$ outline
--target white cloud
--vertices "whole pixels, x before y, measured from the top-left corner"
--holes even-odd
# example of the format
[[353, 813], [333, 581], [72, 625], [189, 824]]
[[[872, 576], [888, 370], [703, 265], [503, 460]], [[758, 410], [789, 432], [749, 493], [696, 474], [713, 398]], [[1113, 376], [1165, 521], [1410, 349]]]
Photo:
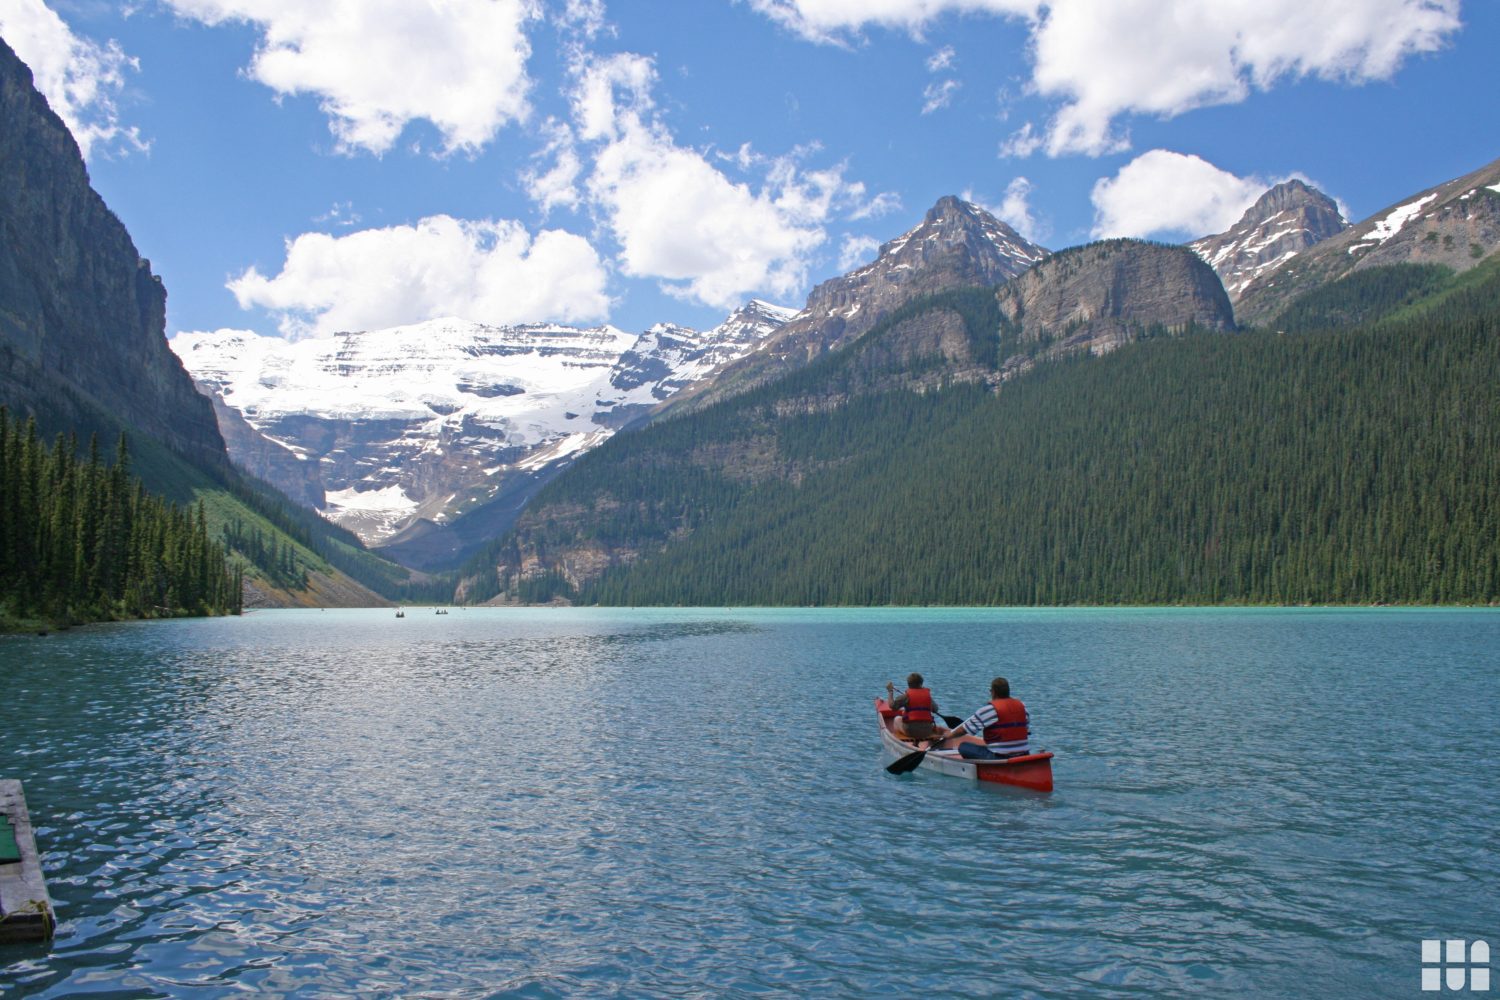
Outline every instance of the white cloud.
[[982, 13], [1033, 16], [1041, 0], [749, 0], [752, 7], [806, 38], [817, 42], [838, 43], [869, 25], [908, 31], [916, 35], [931, 21], [947, 13]]
[[972, 191], [964, 191], [961, 196], [964, 200], [979, 206], [1009, 225], [1025, 238], [1039, 244], [1050, 232], [1049, 224], [1035, 216], [1029, 201], [1033, 186], [1027, 177], [1019, 176], [1011, 180], [1002, 199], [999, 204], [991, 204], [975, 195]]
[[392, 148], [409, 122], [427, 120], [441, 133], [446, 152], [478, 150], [504, 125], [527, 117], [530, 82], [524, 67], [531, 51], [525, 24], [538, 13], [533, 0], [448, 0], [414, 3], [404, 0], [328, 0], [319, 4], [298, 0], [164, 0], [179, 14], [210, 24], [245, 22], [261, 30], [261, 43], [247, 72], [280, 95], [317, 94], [341, 150], [383, 153]]
[[280, 273], [268, 278], [252, 267], [227, 284], [242, 308], [262, 307], [278, 315], [282, 333], [289, 337], [330, 334], [338, 331], [380, 329], [449, 315], [494, 324], [552, 321], [594, 321], [608, 315], [607, 272], [591, 245], [578, 235], [549, 229], [532, 238], [520, 223], [506, 220], [465, 221], [438, 214], [414, 225], [364, 230], [338, 237], [308, 232], [288, 241], [286, 259]]
[[603, 0], [565, 0], [562, 11], [558, 14], [561, 24], [578, 32], [585, 38], [593, 38], [603, 31], [607, 25]]
[[925, 115], [948, 107], [961, 84], [956, 79], [949, 79], [927, 85], [923, 92], [924, 102], [921, 113]]
[[[826, 241], [824, 225], [836, 207], [857, 206], [865, 188], [844, 182], [841, 167], [817, 171], [803, 170], [798, 159], [805, 151], [770, 159], [744, 145], [734, 154], [707, 154], [678, 144], [664, 123], [655, 118], [651, 89], [656, 79], [654, 64], [643, 56], [624, 54], [602, 59], [580, 53], [573, 104], [578, 137], [591, 144], [592, 168], [584, 185], [589, 201], [620, 245], [619, 267], [626, 276], [660, 278], [667, 293], [722, 308], [733, 308], [751, 293], [788, 297], [804, 286], [811, 254]], [[713, 161], [764, 172], [756, 186], [726, 176]]]
[[1002, 155], [1022, 156], [1043, 148], [1051, 155], [1079, 153], [1098, 155], [1123, 149], [1129, 141], [1116, 130], [1115, 120], [1126, 113], [1173, 116], [1198, 107], [1243, 101], [1253, 89], [1267, 90], [1284, 79], [1309, 77], [1354, 83], [1389, 78], [1410, 55], [1438, 50], [1459, 27], [1459, 0], [1023, 0], [749, 0], [754, 8], [812, 41], [837, 43], [873, 24], [918, 34], [931, 21], [946, 14], [985, 13], [1027, 20], [1031, 33], [1032, 91], [1062, 105], [1041, 131], [1027, 126], [1007, 140]]
[[1196, 107], [1243, 101], [1253, 87], [1266, 90], [1283, 78], [1316, 77], [1357, 83], [1390, 77], [1409, 54], [1436, 50], [1458, 26], [1458, 0], [1158, 0], [1115, 0], [1103, 5], [1081, 0], [1054, 0], [1035, 35], [1034, 87], [1043, 95], [1068, 101], [1050, 125], [1046, 149], [1053, 155], [1074, 152], [1097, 154], [1120, 148], [1121, 138], [1111, 133], [1114, 118], [1128, 112], [1172, 116]]
[[523, 172], [521, 177], [529, 195], [540, 207], [544, 215], [559, 207], [572, 209], [579, 207], [581, 197], [577, 184], [583, 166], [577, 150], [572, 131], [566, 124], [550, 118], [542, 128], [548, 139], [544, 148], [534, 159], [545, 162], [550, 156], [552, 165], [547, 170], [531, 169]]
[[66, 23], [40, 0], [0, 0], [0, 34], [32, 72], [35, 86], [45, 96], [52, 109], [66, 124], [86, 159], [96, 148], [146, 149], [137, 129], [121, 125], [114, 97], [124, 88], [126, 71], [139, 69], [137, 60], [126, 55], [115, 40], [102, 44], [75, 35]]
[[876, 219], [900, 210], [902, 206], [900, 196], [893, 192], [882, 192], [867, 201], [863, 200], [864, 184], [857, 182], [848, 185], [849, 192], [856, 198], [857, 206], [847, 215], [850, 220]]
[[326, 224], [343, 228], [349, 228], [358, 224], [363, 218], [354, 208], [352, 201], [340, 201], [334, 203], [327, 212], [313, 218], [313, 222]]
[[1023, 158], [1028, 157], [1044, 146], [1046, 141], [1045, 137], [1037, 133], [1032, 122], [1026, 122], [1023, 126], [1002, 142], [999, 153], [1002, 158]]
[[1094, 186], [1091, 197], [1096, 210], [1093, 234], [1097, 237], [1142, 237], [1157, 234], [1196, 237], [1228, 229], [1270, 185], [1257, 177], [1240, 178], [1196, 156], [1158, 149], [1137, 156], [1112, 178], [1101, 178]]
[[933, 53], [926, 62], [926, 67], [930, 73], [938, 73], [952, 68], [956, 61], [956, 52], [952, 46], [946, 46]]
[[[655, 64], [647, 57], [629, 53], [623, 53], [606, 58], [589, 61], [587, 66], [574, 66], [579, 82], [573, 94], [573, 108], [580, 136], [586, 140], [610, 139], [618, 135], [618, 123], [625, 115], [637, 121], [653, 107], [651, 90], [656, 80]], [[578, 57], [581, 61], [588, 58], [581, 52]]]
[[872, 237], [849, 234], [843, 238], [837, 267], [841, 273], [846, 273], [872, 260], [880, 245], [880, 241]]

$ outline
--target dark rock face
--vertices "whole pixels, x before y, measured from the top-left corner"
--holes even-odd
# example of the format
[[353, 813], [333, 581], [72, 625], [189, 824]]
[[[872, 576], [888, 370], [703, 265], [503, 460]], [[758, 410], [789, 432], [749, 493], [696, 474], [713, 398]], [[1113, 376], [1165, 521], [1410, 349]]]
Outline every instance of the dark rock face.
[[1202, 238], [1189, 244], [1218, 274], [1232, 303], [1257, 278], [1281, 266], [1306, 249], [1349, 228], [1335, 202], [1325, 194], [1299, 180], [1291, 180], [1272, 187], [1226, 232]]
[[1404, 263], [1443, 265], [1457, 272], [1465, 271], [1500, 251], [1500, 159], [1475, 171], [1434, 187], [1384, 209], [1252, 281], [1244, 289], [1235, 306], [1241, 322], [1270, 323], [1296, 297], [1362, 269]]
[[91, 187], [84, 163], [72, 135], [33, 86], [30, 70], [0, 41], [0, 399], [14, 410], [48, 413], [58, 392], [90, 400], [132, 429], [155, 437], [199, 466], [223, 468], [228, 462], [210, 402], [200, 395], [165, 340], [165, 289], [135, 248], [125, 228]]
[[1016, 325], [1022, 346], [1041, 345], [1049, 355], [1085, 350], [1102, 354], [1154, 327], [1174, 332], [1192, 325], [1204, 330], [1233, 330], [1233, 309], [1216, 274], [1190, 249], [1119, 238], [1058, 252], [999, 289], [996, 294], [1003, 314]]
[[948, 289], [998, 285], [1026, 271], [1048, 254], [1046, 250], [1024, 239], [1010, 227], [974, 205], [950, 195], [939, 200], [918, 226], [881, 247], [875, 262], [813, 288], [804, 310], [769, 338], [754, 353], [725, 368], [709, 387], [691, 402], [696, 405], [735, 394], [800, 367], [828, 351], [842, 347], [867, 332], [894, 309], [914, 299]]
[[235, 465], [252, 475], [275, 486], [289, 498], [300, 505], [314, 509], [321, 508], [325, 502], [325, 492], [318, 462], [300, 457], [290, 449], [256, 430], [239, 412], [228, 406], [211, 388], [199, 385], [199, 391], [211, 401], [220, 431]]

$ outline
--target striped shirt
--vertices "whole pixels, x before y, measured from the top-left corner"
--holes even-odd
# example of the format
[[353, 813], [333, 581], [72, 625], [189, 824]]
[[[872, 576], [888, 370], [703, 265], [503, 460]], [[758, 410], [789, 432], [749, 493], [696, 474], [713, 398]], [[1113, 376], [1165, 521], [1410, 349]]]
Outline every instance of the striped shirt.
[[[982, 706], [961, 725], [963, 729], [974, 736], [983, 737], [986, 727], [995, 725], [999, 720], [993, 704], [987, 703]], [[989, 750], [998, 754], [1016, 754], [1029, 752], [1029, 739], [1022, 739], [988, 743]], [[1026, 714], [1026, 721], [1029, 733], [1030, 719], [1028, 710]]]

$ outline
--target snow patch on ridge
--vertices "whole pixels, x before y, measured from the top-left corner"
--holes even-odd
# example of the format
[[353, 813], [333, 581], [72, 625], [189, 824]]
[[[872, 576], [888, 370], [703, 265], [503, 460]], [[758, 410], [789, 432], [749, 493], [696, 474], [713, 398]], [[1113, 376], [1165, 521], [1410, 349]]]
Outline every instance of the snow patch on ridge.
[[1435, 192], [1420, 199], [1397, 208], [1376, 223], [1367, 236], [1361, 238], [1361, 242], [1372, 242], [1383, 244], [1394, 236], [1410, 221], [1417, 216], [1426, 205], [1438, 197]]

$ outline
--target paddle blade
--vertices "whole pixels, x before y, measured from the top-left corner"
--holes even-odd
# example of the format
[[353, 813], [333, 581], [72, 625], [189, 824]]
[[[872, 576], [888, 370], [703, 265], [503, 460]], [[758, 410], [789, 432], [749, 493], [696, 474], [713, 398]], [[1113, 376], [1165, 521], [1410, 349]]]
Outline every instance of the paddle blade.
[[898, 759], [884, 769], [889, 773], [896, 775], [907, 773], [919, 767], [927, 751], [923, 750], [908, 754]]
[[959, 727], [964, 721], [962, 718], [954, 716], [943, 715], [941, 717], [945, 723], [950, 729]]

